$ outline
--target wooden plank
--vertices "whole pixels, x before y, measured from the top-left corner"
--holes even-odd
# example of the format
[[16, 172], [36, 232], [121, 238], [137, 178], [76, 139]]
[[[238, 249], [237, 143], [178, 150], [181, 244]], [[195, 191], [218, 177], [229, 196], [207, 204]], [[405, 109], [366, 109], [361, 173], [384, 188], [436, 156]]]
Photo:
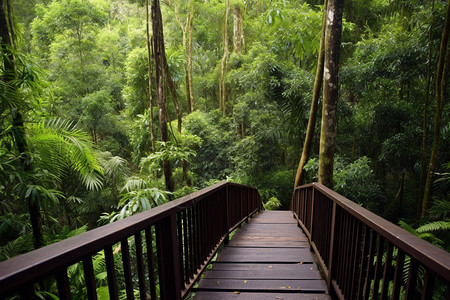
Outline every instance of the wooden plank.
[[311, 279], [318, 280], [322, 279], [319, 271], [315, 270], [311, 266], [311, 269], [301, 270], [303, 271], [293, 270], [277, 270], [267, 268], [265, 271], [256, 272], [253, 270], [244, 270], [236, 271], [238, 270], [226, 271], [210, 271], [206, 273], [204, 278], [213, 279], [237, 279], [250, 280], [271, 279], [275, 280], [288, 279], [298, 279], [296, 280]]
[[216, 260], [216, 261], [221, 262], [281, 262], [279, 263], [288, 262], [292, 263], [309, 262], [314, 262], [314, 259], [309, 249], [310, 248], [255, 248], [226, 247], [220, 254]]
[[233, 240], [229, 242], [228, 247], [240, 247], [271, 248], [277, 247], [278, 248], [304, 248], [309, 247], [309, 244], [305, 241], [269, 241], [249, 240]]
[[302, 264], [277, 264], [255, 263], [251, 264], [237, 263], [226, 263], [214, 262], [212, 266], [212, 271], [224, 271], [237, 270], [235, 271], [244, 270], [250, 270], [255, 272], [264, 271], [268, 269], [279, 270], [291, 270], [301, 272], [307, 270], [318, 270], [317, 265], [312, 263]]
[[300, 238], [304, 237], [304, 236], [303, 232], [299, 232], [298, 230], [281, 230], [261, 229], [243, 229], [243, 228], [238, 231], [240, 236], [241, 235], [259, 236], [264, 237], [293, 237]]
[[198, 291], [195, 296], [195, 300], [209, 300], [213, 299], [218, 300], [281, 300], [279, 299], [286, 300], [329, 300], [332, 298], [328, 295], [322, 294], [305, 294], [297, 293], [293, 294], [285, 293], [251, 293], [229, 292], [218, 292], [202, 291]]
[[291, 211], [265, 211], [258, 213], [255, 217], [251, 218], [251, 222], [254, 223], [264, 223], [285, 224], [295, 224], [297, 223], [295, 219], [294, 220], [293, 215]]
[[306, 242], [307, 240], [306, 235], [305, 237], [297, 236], [286, 237], [278, 236], [252, 236], [246, 235], [239, 233], [238, 233], [233, 236], [232, 241], [237, 240], [235, 241], [250, 240], [258, 241], [271, 242], [281, 242], [285, 241], [302, 242]]
[[309, 247], [306, 236], [298, 226], [291, 212], [270, 212], [261, 213], [250, 219], [248, 224], [237, 230], [227, 245], [219, 254], [211, 269], [207, 271], [196, 289], [195, 300], [214, 299], [236, 299], [240, 300], [261, 299], [331, 299], [328, 294], [326, 283], [322, 278]]
[[223, 280], [209, 279], [205, 278], [201, 280], [197, 289], [202, 290], [241, 291], [273, 291], [296, 292], [305, 292], [309, 293], [313, 292], [320, 293], [326, 293], [327, 289], [325, 282], [322, 280], [235, 280], [227, 279]]

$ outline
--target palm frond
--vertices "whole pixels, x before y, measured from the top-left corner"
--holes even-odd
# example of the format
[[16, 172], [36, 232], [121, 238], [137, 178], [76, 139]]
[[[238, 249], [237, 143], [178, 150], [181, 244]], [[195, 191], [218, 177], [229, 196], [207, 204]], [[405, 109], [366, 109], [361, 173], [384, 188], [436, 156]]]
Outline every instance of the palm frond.
[[36, 163], [42, 168], [46, 168], [50, 172], [61, 178], [67, 178], [70, 170], [75, 171], [86, 188], [92, 190], [99, 190], [102, 186], [102, 177], [103, 171], [99, 163], [91, 142], [87, 134], [77, 129], [72, 122], [60, 119], [54, 119], [31, 125], [27, 131], [29, 135], [29, 143], [39, 158]]
[[416, 229], [417, 232], [419, 233], [423, 233], [435, 231], [445, 230], [449, 230], [450, 228], [450, 220], [445, 220], [447, 221], [437, 221], [425, 224]]

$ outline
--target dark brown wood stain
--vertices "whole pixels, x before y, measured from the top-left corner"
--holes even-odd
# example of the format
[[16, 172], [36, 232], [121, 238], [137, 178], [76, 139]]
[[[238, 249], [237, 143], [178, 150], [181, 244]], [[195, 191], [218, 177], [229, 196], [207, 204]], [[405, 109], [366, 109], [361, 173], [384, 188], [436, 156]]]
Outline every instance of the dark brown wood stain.
[[212, 268], [206, 272], [203, 278], [195, 289], [195, 300], [214, 299], [235, 299], [239, 300], [260, 299], [279, 299], [288, 300], [307, 299], [330, 299], [326, 283], [321, 276], [309, 247], [306, 237], [289, 211], [263, 211], [254, 217], [245, 225], [237, 231], [212, 264]]

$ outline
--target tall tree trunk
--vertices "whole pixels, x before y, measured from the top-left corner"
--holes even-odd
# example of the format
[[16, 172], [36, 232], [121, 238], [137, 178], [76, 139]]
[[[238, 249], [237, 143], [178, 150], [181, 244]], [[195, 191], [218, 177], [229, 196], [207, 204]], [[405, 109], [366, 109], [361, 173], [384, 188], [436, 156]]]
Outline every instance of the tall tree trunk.
[[428, 37], [428, 61], [426, 81], [426, 88], [424, 105], [423, 112], [422, 134], [421, 155], [421, 169], [419, 183], [419, 193], [417, 201], [417, 217], [421, 216], [422, 205], [422, 201], [424, 194], [424, 190], [426, 179], [427, 170], [426, 167], [427, 142], [428, 130], [427, 122], [428, 116], [428, 108], [430, 95], [431, 77], [432, 52], [433, 48], [432, 37], [432, 33], [434, 25], [434, 20], [433, 16], [434, 8], [434, 0], [431, 0], [431, 10], [432, 16], [430, 21], [430, 25]]
[[147, 44], [148, 66], [148, 73], [149, 79], [148, 78], [149, 101], [149, 111], [150, 125], [150, 129], [152, 148], [152, 152], [155, 152], [156, 143], [155, 139], [154, 130], [153, 109], [152, 88], [152, 45], [150, 33], [150, 18], [149, 5], [148, 0], [145, 1], [146, 8], [146, 28]]
[[228, 46], [228, 21], [230, 9], [230, 0], [227, 0], [227, 4], [225, 12], [223, 28], [223, 56], [221, 61], [221, 65], [219, 83], [219, 105], [224, 117], [226, 114], [226, 101], [227, 95], [226, 91], [225, 78], [227, 69], [228, 53], [229, 53]]
[[237, 53], [241, 53], [244, 43], [244, 39], [243, 18], [243, 13], [241, 8], [239, 4], [235, 4], [233, 12], [234, 22], [234, 52]]
[[324, 7], [322, 29], [316, 73], [312, 100], [307, 130], [301, 157], [296, 176], [295, 181], [294, 188], [299, 186], [303, 184], [305, 175], [304, 167], [308, 160], [309, 160], [316, 122], [318, 107], [318, 101], [320, 97], [320, 93], [322, 86], [323, 81], [324, 63], [324, 51], [325, 37], [327, 4], [327, 0], [324, 0]]
[[[1, 42], [0, 47], [3, 54], [4, 75], [0, 79], [7, 83], [15, 79], [15, 69], [14, 56], [10, 49], [14, 47], [14, 36], [13, 31], [9, 32], [13, 28], [12, 19], [12, 10], [10, 0], [0, 0], [0, 34]], [[16, 146], [19, 153], [22, 165], [25, 172], [31, 172], [32, 168], [30, 164], [28, 153], [29, 149], [25, 139], [24, 121], [19, 108], [15, 107], [11, 110], [12, 120], [12, 125]], [[34, 246], [36, 249], [41, 247], [44, 245], [42, 227], [42, 221], [39, 203], [37, 199], [33, 200], [31, 196], [26, 198], [33, 234]]]
[[430, 205], [432, 190], [433, 178], [434, 170], [436, 166], [441, 130], [441, 121], [444, 104], [447, 94], [448, 74], [450, 65], [449, 43], [450, 19], [450, 0], [447, 2], [447, 9], [440, 47], [440, 53], [436, 78], [436, 113], [434, 122], [433, 145], [427, 174], [427, 178], [424, 191], [424, 195], [421, 215], [425, 216]]
[[322, 120], [320, 141], [319, 158], [319, 182], [331, 188], [333, 184], [333, 168], [336, 139], [337, 104], [339, 87], [338, 84], [339, 58], [341, 40], [342, 26], [343, 0], [328, 0], [327, 9], [327, 23], [325, 37], [324, 79], [323, 90], [323, 99]]
[[[151, 5], [151, 14], [153, 34], [154, 38], [153, 41], [155, 61], [155, 66], [156, 80], [155, 84], [157, 99], [161, 138], [164, 143], [168, 141], [167, 113], [166, 100], [167, 99], [164, 85], [164, 80], [165, 58], [164, 39], [162, 23], [162, 19], [159, 0], [152, 0]], [[167, 160], [163, 160], [163, 168], [166, 186], [166, 190], [170, 191], [174, 191], [174, 184], [172, 176], [171, 163]]]
[[186, 58], [185, 69], [185, 78], [186, 98], [186, 102], [187, 106], [188, 114], [192, 112], [193, 108], [193, 102], [192, 79], [192, 45], [193, 23], [193, 15], [192, 2], [188, 0], [187, 3], [188, 9], [185, 23], [183, 25], [179, 12], [177, 3], [170, 4], [174, 7], [175, 16], [176, 20], [182, 31], [182, 44], [184, 52]]
[[187, 84], [189, 88], [189, 90], [190, 108], [188, 108], [189, 113], [190, 112], [194, 111], [194, 106], [195, 102], [193, 90], [193, 74], [192, 70], [193, 52], [193, 23], [194, 15], [193, 8], [190, 8], [189, 14], [189, 18], [187, 24], [188, 39], [187, 52], [187, 74], [188, 80]]

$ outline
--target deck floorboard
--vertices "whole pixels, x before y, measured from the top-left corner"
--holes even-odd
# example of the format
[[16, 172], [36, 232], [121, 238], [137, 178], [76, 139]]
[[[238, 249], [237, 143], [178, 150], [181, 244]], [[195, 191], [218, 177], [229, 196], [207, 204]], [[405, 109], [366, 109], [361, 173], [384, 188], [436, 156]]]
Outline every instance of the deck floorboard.
[[299, 227], [289, 211], [264, 211], [252, 218], [235, 233], [229, 243], [224, 248], [212, 264], [212, 268], [207, 271], [195, 289], [195, 300], [214, 299], [235, 299], [239, 300], [260, 299], [289, 299], [293, 300], [302, 299], [329, 299], [326, 283], [322, 278], [315, 262], [305, 235]]

